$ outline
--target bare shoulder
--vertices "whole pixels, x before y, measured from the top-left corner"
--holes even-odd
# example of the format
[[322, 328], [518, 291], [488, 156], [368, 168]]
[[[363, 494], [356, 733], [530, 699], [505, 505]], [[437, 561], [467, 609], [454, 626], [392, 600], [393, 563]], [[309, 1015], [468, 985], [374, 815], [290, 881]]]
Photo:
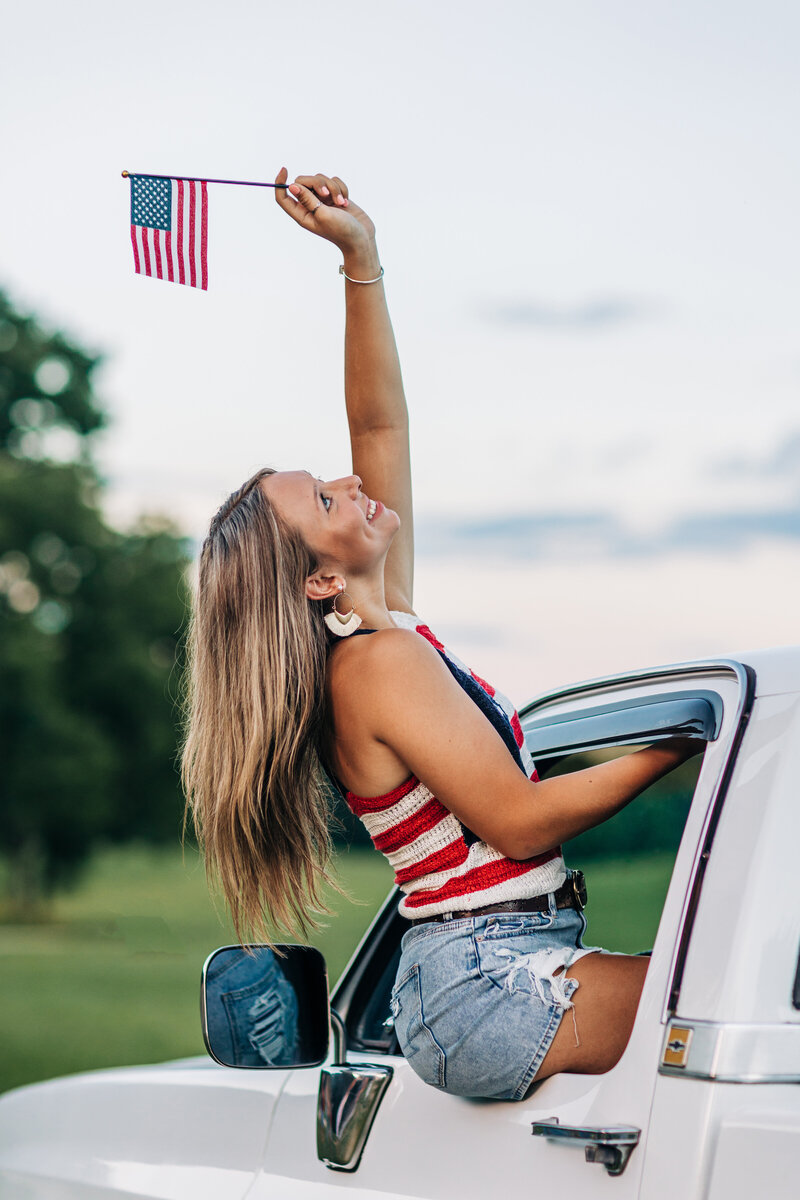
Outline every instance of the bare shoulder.
[[[328, 708], [328, 752], [338, 778], [357, 795], [378, 795], [397, 787], [413, 772], [403, 752], [392, 748], [391, 741], [392, 729], [408, 726], [441, 685], [447, 686], [450, 678], [433, 647], [413, 630], [397, 628], [383, 630], [350, 639], [332, 649], [327, 676]], [[436, 684], [440, 669], [446, 678]]]
[[329, 673], [329, 683], [335, 692], [346, 691], [355, 680], [362, 695], [368, 690], [381, 689], [392, 683], [407, 683], [414, 677], [428, 677], [444, 672], [448, 676], [437, 652], [429, 642], [415, 631], [401, 628], [377, 630], [372, 634], [351, 639], [347, 644], [336, 648], [332, 656]]

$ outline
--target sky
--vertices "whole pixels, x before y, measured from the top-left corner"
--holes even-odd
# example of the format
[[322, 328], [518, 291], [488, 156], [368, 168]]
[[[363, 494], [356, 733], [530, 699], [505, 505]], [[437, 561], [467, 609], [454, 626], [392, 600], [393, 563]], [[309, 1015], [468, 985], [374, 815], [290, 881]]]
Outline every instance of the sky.
[[6, 112], [0, 195], [0, 284], [16, 303], [105, 357], [95, 379], [112, 421], [98, 442], [109, 519], [124, 527], [144, 511], [168, 513], [196, 539], [223, 498], [258, 466], [303, 467], [326, 479], [349, 472], [342, 392], [343, 296], [336, 249], [296, 229], [264, 189], [210, 188], [208, 293], [135, 276], [129, 237], [128, 186], [120, 171], [270, 180], [278, 170], [339, 174], [375, 221], [410, 406], [419, 543], [417, 610], [477, 668], [520, 701], [551, 686], [634, 667], [796, 641], [800, 563], [800, 430], [797, 280], [800, 276], [797, 58], [800, 11], [786, 0], [573, 1], [511, 0], [428, 0], [189, 3], [31, 0], [4, 14], [2, 65]]

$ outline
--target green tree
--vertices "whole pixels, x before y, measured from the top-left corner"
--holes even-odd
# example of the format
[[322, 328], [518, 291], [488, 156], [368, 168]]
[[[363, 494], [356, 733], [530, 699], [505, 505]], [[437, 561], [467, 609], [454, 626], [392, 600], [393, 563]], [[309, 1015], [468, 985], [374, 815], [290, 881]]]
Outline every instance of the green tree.
[[103, 490], [92, 460], [91, 436], [107, 418], [94, 395], [91, 376], [99, 361], [14, 308], [0, 292], [0, 762], [0, 852], [7, 862], [6, 879], [12, 909], [28, 915], [55, 885], [72, 877], [98, 842], [139, 837], [160, 841], [179, 835], [182, 807], [175, 768], [176, 712], [171, 694], [177, 642], [185, 611], [186, 542], [167, 521], [149, 518], [128, 534], [108, 527], [99, 508]]

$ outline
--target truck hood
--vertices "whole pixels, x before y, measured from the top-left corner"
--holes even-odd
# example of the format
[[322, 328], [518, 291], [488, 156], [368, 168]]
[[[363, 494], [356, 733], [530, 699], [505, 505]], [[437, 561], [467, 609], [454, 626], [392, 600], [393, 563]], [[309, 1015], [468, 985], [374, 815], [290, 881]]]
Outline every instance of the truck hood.
[[27, 1086], [0, 1096], [0, 1194], [35, 1200], [104, 1200], [124, 1194], [130, 1200], [156, 1197], [171, 1200], [190, 1195], [200, 1200], [232, 1200], [245, 1194], [262, 1163], [275, 1103], [291, 1072], [283, 1071], [238, 1070], [219, 1066], [207, 1058], [193, 1058], [159, 1065], [98, 1071]]

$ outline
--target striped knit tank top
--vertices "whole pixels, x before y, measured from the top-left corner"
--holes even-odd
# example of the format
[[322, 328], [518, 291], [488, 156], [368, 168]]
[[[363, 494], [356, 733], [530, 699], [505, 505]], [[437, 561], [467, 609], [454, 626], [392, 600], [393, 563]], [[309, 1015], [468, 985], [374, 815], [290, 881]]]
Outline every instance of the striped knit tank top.
[[[395, 872], [395, 880], [404, 893], [398, 910], [407, 918], [422, 919], [450, 911], [467, 910], [502, 902], [525, 899], [557, 890], [567, 875], [560, 847], [524, 861], [511, 860], [477, 838], [434, 796], [421, 780], [413, 776], [384, 796], [362, 797], [342, 790], [349, 808], [364, 824], [376, 848], [386, 856]], [[520, 768], [531, 781], [539, 778], [525, 743], [518, 715], [508, 699], [468, 669], [414, 615], [392, 611], [391, 616], [397, 626], [417, 631], [437, 649], [452, 674], [503, 738]]]

